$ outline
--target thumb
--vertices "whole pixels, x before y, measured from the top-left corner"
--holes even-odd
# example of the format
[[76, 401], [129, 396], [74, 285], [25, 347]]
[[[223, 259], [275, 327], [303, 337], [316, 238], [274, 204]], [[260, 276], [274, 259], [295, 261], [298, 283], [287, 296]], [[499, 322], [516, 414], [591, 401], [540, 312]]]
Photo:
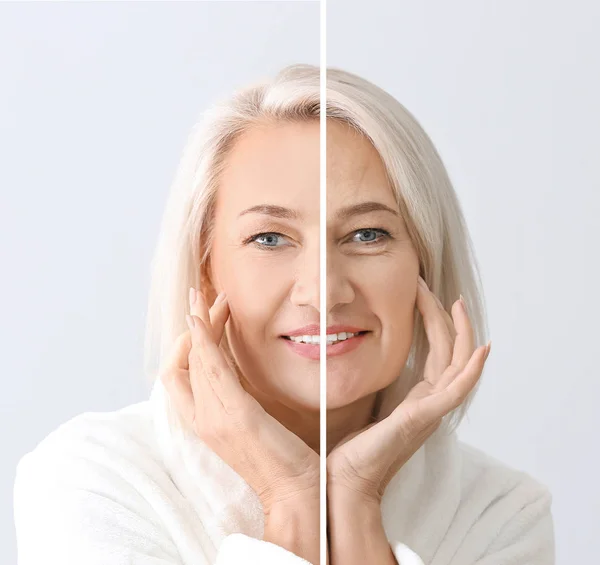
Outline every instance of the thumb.
[[346, 436], [339, 442], [334, 446], [334, 449], [340, 447], [348, 442], [360, 434], [365, 432], [378, 423], [377, 421], [371, 423], [365, 427], [355, 431], [351, 433]]
[[161, 373], [180, 369], [189, 370], [189, 355], [192, 345], [191, 335], [189, 331], [185, 331], [176, 338], [161, 368]]

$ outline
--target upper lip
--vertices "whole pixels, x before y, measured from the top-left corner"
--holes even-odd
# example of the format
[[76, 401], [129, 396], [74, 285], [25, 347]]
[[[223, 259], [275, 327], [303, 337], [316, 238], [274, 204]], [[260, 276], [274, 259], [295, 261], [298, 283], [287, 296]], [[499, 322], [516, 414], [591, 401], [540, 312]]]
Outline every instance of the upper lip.
[[[311, 324], [306, 326], [292, 330], [281, 335], [290, 336], [315, 335], [320, 335], [320, 324]], [[336, 324], [328, 327], [327, 328], [326, 334], [331, 334], [344, 332], [349, 333], [354, 333], [362, 331], [367, 331], [363, 328], [345, 324]]]

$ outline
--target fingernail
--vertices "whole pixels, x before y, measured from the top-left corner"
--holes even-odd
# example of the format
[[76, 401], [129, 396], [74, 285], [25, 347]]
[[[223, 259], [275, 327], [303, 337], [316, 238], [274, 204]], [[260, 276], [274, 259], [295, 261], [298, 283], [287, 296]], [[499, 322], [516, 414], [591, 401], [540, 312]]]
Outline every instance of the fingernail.
[[221, 291], [217, 296], [215, 300], [215, 303], [219, 303], [223, 301], [225, 297], [226, 296], [224, 291]]
[[186, 321], [190, 331], [194, 329], [195, 325], [194, 320], [191, 316], [186, 314]]
[[466, 304], [464, 298], [462, 294], [460, 294], [460, 301], [465, 312], [467, 312], [467, 309]]
[[490, 340], [487, 345], [487, 352], [485, 358], [486, 361], [488, 356], [491, 350], [491, 340]]
[[425, 289], [429, 289], [429, 288], [426, 283], [424, 279], [420, 276], [419, 277], [419, 284], [425, 288]]
[[189, 301], [190, 305], [194, 305], [196, 301], [196, 292], [195, 288], [191, 287], [190, 286], [189, 293]]

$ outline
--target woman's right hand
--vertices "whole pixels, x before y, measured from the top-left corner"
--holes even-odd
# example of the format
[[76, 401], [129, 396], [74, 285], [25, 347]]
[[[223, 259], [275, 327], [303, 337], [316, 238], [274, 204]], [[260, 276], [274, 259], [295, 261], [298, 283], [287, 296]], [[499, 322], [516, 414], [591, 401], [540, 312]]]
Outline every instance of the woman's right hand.
[[290, 508], [299, 504], [305, 507], [319, 507], [319, 455], [302, 440], [265, 411], [256, 399], [243, 388], [235, 371], [228, 363], [219, 346], [229, 314], [228, 302], [223, 294], [219, 295], [209, 311], [202, 293], [192, 288], [190, 292], [190, 316], [186, 316], [190, 330], [180, 335], [175, 344], [172, 355], [160, 376], [180, 415], [200, 439], [204, 442], [248, 483], [260, 498], [266, 517], [272, 512], [279, 515], [282, 508]]

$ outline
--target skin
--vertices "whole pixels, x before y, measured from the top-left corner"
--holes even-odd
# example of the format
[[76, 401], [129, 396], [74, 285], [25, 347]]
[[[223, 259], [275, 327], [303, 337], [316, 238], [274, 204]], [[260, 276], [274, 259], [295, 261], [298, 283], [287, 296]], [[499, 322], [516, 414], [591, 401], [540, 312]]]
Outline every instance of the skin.
[[[216, 293], [222, 290], [227, 292], [231, 315], [226, 331], [229, 344], [239, 366], [242, 385], [271, 414], [318, 452], [319, 448], [319, 363], [291, 352], [281, 336], [287, 332], [319, 321], [319, 123], [315, 122], [279, 125], [264, 125], [252, 128], [238, 139], [228, 157], [218, 192], [215, 219], [215, 237], [211, 255], [211, 285]], [[246, 209], [261, 204], [277, 205], [296, 212], [299, 219], [287, 219], [257, 212], [240, 215]], [[252, 236], [256, 241], [246, 242]]]
[[[384, 166], [376, 150], [367, 140], [344, 124], [329, 119], [327, 126], [327, 198], [328, 260], [327, 289], [328, 325], [346, 323], [369, 331], [364, 343], [353, 351], [327, 360], [328, 453], [346, 434], [359, 430], [369, 423], [376, 392], [394, 381], [407, 360], [412, 340], [417, 278], [419, 274], [419, 259], [388, 183]], [[343, 216], [343, 211], [367, 202], [382, 204], [394, 212], [379, 210]]]
[[[319, 363], [293, 354], [280, 336], [288, 331], [319, 321], [319, 122], [255, 127], [238, 138], [227, 158], [227, 164], [221, 178], [214, 221], [214, 243], [211, 250], [210, 275], [202, 293], [190, 289], [190, 331], [180, 335], [161, 376], [182, 417], [200, 438], [247, 481], [259, 497], [265, 513], [265, 538], [316, 564], [319, 560]], [[262, 204], [276, 205], [296, 211], [298, 219], [287, 219], [257, 212], [241, 214], [250, 207]], [[225, 331], [236, 365], [230, 367], [218, 346]], [[262, 235], [274, 232], [281, 234], [273, 239]]]
[[[264, 504], [266, 538], [314, 563], [319, 563], [319, 455], [319, 363], [292, 353], [279, 335], [319, 319], [319, 123], [312, 122], [256, 126], [239, 138], [227, 159], [218, 194], [209, 283], [202, 294], [191, 288], [189, 327], [178, 339], [161, 377], [184, 419], [205, 442], [249, 483]], [[348, 323], [370, 331], [355, 351], [327, 359], [328, 416], [327, 462], [329, 540], [332, 563], [395, 563], [381, 523], [381, 498], [390, 479], [437, 428], [443, 416], [462, 403], [480, 376], [490, 347], [475, 348], [471, 324], [460, 299], [453, 304], [450, 316], [419, 278], [419, 261], [400, 214], [381, 210], [342, 217], [341, 210], [369, 200], [398, 210], [379, 156], [369, 142], [340, 123], [328, 121], [327, 172], [327, 324]], [[415, 307], [422, 313], [431, 349], [423, 378], [389, 417], [374, 425], [369, 423], [376, 392], [393, 382], [406, 361], [411, 344]], [[240, 211], [259, 204], [274, 204], [298, 212], [296, 220]], [[230, 366], [217, 345], [225, 331], [238, 367]], [[261, 245], [248, 239], [262, 232]]]

